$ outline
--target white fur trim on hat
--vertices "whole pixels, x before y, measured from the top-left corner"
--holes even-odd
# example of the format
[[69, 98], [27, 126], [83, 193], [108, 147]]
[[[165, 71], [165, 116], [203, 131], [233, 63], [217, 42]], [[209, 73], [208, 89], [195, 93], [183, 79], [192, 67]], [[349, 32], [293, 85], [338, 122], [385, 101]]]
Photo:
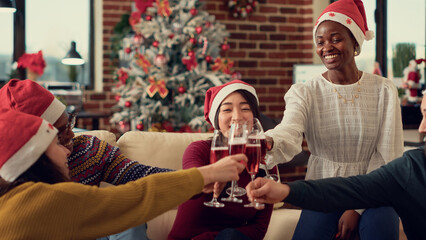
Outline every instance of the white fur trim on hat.
[[23, 173], [29, 169], [39, 158], [46, 150], [51, 143], [54, 138], [57, 134], [58, 130], [45, 120], [43, 120], [36, 134], [28, 141], [15, 153], [4, 163], [0, 170], [0, 176], [5, 180], [9, 182], [13, 182], [15, 180]]
[[59, 118], [62, 115], [66, 108], [66, 106], [55, 97], [54, 98], [52, 102], [51, 102], [49, 106], [40, 117], [48, 121], [49, 123], [54, 124]]
[[[315, 40], [316, 30], [317, 32], [317, 27], [324, 21], [330, 20], [331, 21], [337, 22], [349, 29], [355, 38], [359, 46], [360, 52], [364, 41], [365, 40], [367, 40], [366, 37], [361, 29], [353, 19], [344, 14], [337, 12], [326, 12], [328, 13], [324, 13], [318, 20], [317, 23], [314, 27], [313, 32], [313, 39], [315, 44]], [[369, 40], [370, 40], [374, 37], [374, 33], [371, 31], [366, 31], [370, 33], [368, 33]], [[334, 16], [329, 16], [332, 15]], [[372, 37], [371, 34], [373, 35]]]
[[224, 87], [218, 92], [214, 98], [210, 108], [209, 117], [210, 121], [215, 129], [218, 129], [218, 126], [215, 126], [215, 116], [218, 109], [223, 100], [230, 94], [238, 90], [245, 90], [249, 92], [254, 95], [259, 105], [259, 101], [254, 88], [253, 87], [246, 84], [240, 83], [233, 83], [235, 84], [231, 84]]

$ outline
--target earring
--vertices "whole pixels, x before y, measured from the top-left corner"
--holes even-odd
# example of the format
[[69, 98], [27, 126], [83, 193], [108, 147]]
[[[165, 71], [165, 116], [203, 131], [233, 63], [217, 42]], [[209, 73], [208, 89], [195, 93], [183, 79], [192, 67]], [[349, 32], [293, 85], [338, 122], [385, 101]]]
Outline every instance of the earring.
[[354, 55], [356, 56], [360, 55], [359, 54], [357, 50], [354, 50]]

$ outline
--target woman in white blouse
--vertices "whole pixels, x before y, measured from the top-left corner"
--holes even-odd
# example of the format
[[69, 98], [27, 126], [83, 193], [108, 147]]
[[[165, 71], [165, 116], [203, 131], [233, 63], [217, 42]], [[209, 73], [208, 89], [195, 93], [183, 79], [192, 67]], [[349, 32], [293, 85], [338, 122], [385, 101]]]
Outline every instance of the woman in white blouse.
[[[289, 162], [301, 149], [304, 134], [311, 154], [308, 163], [306, 179], [316, 179], [340, 176], [344, 177], [367, 173], [402, 155], [403, 147], [401, 112], [397, 90], [393, 83], [388, 79], [358, 70], [355, 61], [355, 56], [359, 55], [363, 41], [371, 39], [374, 34], [367, 27], [363, 3], [359, 0], [339, 0], [329, 5], [318, 19], [313, 31], [314, 42], [316, 46], [316, 52], [328, 70], [305, 83], [293, 85], [284, 97], [286, 105], [282, 122], [273, 129], [266, 132], [272, 148], [269, 154], [276, 163]], [[292, 239], [350, 239], [358, 233], [361, 239], [398, 239], [399, 225], [398, 217], [393, 208], [384, 208], [328, 213], [303, 210], [294, 235]]]

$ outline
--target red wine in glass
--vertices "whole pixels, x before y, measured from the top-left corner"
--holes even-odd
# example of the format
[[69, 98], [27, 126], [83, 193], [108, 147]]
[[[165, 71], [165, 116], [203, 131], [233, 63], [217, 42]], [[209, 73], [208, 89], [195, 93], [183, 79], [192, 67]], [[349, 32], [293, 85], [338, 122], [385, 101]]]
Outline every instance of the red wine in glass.
[[250, 174], [251, 175], [256, 175], [258, 172], [260, 159], [261, 157], [261, 145], [259, 144], [247, 144], [245, 149], [245, 153], [248, 159], [247, 165], [246, 166], [247, 170]]
[[243, 141], [235, 141], [229, 144], [229, 154], [232, 155], [242, 153], [244, 153], [245, 149], [245, 147], [246, 143]]
[[210, 156], [210, 163], [212, 164], [225, 157], [228, 156], [229, 150], [227, 146], [223, 147], [216, 147], [211, 149]]

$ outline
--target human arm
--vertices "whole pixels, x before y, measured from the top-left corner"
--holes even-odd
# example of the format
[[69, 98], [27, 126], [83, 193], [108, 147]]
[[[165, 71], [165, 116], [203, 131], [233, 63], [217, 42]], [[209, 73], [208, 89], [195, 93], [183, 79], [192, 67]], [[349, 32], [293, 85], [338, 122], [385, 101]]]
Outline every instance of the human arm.
[[[274, 203], [284, 200], [292, 204], [308, 209], [327, 212], [350, 209], [367, 208], [383, 206], [392, 206], [397, 205], [396, 199], [404, 195], [410, 175], [412, 167], [411, 161], [405, 154], [404, 156], [368, 174], [355, 176], [344, 178], [340, 177], [306, 181], [297, 181], [285, 184], [276, 183], [272, 181], [259, 178], [247, 186], [248, 195], [251, 200], [255, 197], [261, 202]], [[416, 154], [423, 158], [422, 152]]]
[[268, 144], [273, 148], [267, 154], [272, 156], [274, 163], [282, 163], [290, 161], [294, 156], [302, 151], [301, 145], [303, 140], [303, 133], [305, 130], [305, 124], [308, 117], [309, 107], [311, 104], [311, 96], [308, 87], [303, 84], [294, 84], [286, 94], [284, 98], [286, 105], [282, 120], [275, 128], [265, 132], [268, 140]]
[[367, 170], [368, 173], [393, 160], [401, 156], [402, 156], [404, 150], [403, 135], [401, 111], [400, 103], [397, 90], [393, 83], [390, 80], [378, 77], [383, 84], [382, 90], [379, 93], [383, 95], [379, 99], [379, 111], [383, 111], [377, 115], [380, 117], [379, 122], [380, 126], [378, 134], [378, 138], [376, 146], [376, 150], [370, 160]]
[[111, 145], [97, 137], [85, 135], [74, 137], [74, 149], [69, 159], [70, 174], [73, 181], [82, 183], [88, 185], [99, 185], [101, 181], [107, 182], [114, 185], [119, 185], [156, 173], [173, 171], [173, 170], [144, 165], [129, 159], [121, 153], [120, 149]]

